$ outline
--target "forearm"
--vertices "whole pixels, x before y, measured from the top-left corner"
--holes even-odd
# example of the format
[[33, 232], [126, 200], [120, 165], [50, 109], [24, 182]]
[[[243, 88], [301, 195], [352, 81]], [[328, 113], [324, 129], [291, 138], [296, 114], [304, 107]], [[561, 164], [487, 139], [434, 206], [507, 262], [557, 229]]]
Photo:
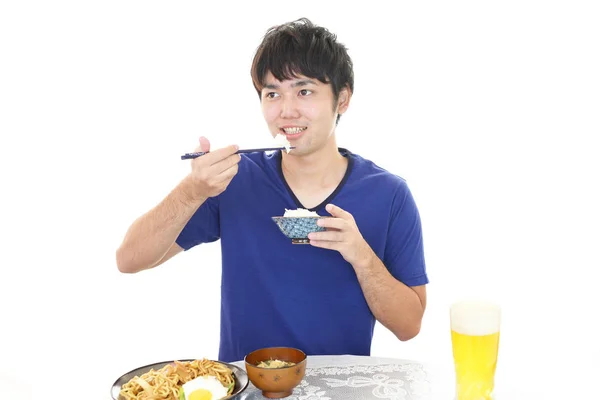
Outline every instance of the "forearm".
[[418, 334], [424, 312], [424, 306], [416, 292], [392, 276], [376, 254], [372, 253], [367, 260], [360, 265], [353, 266], [367, 302], [376, 319], [392, 332], [401, 340], [409, 340]]
[[117, 261], [118, 269], [122, 272], [134, 273], [152, 267], [161, 260], [175, 241], [189, 220], [206, 199], [195, 192], [191, 177], [187, 176], [158, 205], [137, 219], [128, 230], [122, 243], [117, 252]]

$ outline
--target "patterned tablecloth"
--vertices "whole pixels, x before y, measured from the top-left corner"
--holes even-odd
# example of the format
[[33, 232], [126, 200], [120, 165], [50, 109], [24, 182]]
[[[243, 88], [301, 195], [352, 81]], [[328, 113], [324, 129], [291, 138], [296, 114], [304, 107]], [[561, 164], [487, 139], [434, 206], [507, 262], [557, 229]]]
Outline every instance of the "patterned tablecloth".
[[[331, 400], [344, 399], [348, 400], [371, 399], [404, 400], [429, 400], [431, 392], [430, 382], [425, 368], [419, 363], [413, 361], [385, 358], [343, 355], [343, 356], [308, 356], [305, 377], [286, 400]], [[249, 382], [248, 388], [237, 398], [241, 400], [262, 400], [266, 398]], [[244, 368], [244, 361], [233, 363]]]

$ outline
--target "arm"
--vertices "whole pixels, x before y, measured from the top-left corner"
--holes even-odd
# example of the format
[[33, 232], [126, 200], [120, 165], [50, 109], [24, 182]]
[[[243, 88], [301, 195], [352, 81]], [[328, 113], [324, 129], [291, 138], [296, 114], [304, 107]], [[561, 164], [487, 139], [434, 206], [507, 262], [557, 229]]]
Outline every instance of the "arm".
[[[175, 189], [154, 208], [136, 220], [129, 228], [122, 243], [116, 253], [117, 266], [120, 271], [126, 273], [134, 273], [155, 267], [163, 263], [183, 250], [175, 241], [199, 207], [210, 197], [216, 196], [224, 191], [238, 171], [238, 164], [241, 158], [236, 152], [238, 146], [230, 146], [214, 151], [192, 160], [192, 171], [187, 177], [183, 179]], [[200, 138], [200, 146], [196, 151], [208, 152], [211, 144], [204, 138]]]
[[127, 273], [133, 273], [158, 266], [183, 250], [175, 241], [189, 220], [195, 212], [204, 202], [207, 198], [194, 195], [192, 178], [188, 176], [164, 199], [154, 208], [136, 220], [129, 228], [121, 245], [116, 252], [117, 266], [120, 272]]
[[426, 285], [411, 287], [404, 284], [391, 275], [383, 263], [370, 248], [368, 250], [371, 254], [362, 265], [358, 264], [353, 266], [367, 302], [376, 319], [397, 336], [399, 340], [404, 341], [411, 339], [419, 333], [426, 306]]
[[318, 224], [329, 229], [324, 232], [311, 233], [309, 237], [311, 245], [318, 247], [336, 250], [352, 265], [368, 305], [376, 319], [403, 341], [411, 339], [419, 333], [422, 319], [426, 306], [426, 290], [424, 285], [412, 287], [406, 285], [394, 277], [364, 239], [360, 233], [352, 215], [338, 207], [330, 204], [325, 208], [334, 218], [319, 219]]

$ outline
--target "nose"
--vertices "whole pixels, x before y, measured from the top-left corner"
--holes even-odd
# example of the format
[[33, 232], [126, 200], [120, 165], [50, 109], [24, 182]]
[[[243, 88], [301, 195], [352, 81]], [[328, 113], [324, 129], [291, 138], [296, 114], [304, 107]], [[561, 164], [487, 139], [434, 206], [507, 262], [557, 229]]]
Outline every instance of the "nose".
[[284, 96], [282, 99], [280, 117], [284, 119], [291, 119], [298, 118], [299, 114], [296, 102], [294, 98]]

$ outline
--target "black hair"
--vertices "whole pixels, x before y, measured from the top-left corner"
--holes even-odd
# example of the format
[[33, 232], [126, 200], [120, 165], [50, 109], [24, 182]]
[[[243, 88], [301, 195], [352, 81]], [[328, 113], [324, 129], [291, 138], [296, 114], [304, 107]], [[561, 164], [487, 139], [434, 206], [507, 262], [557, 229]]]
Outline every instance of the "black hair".
[[[275, 78], [280, 81], [294, 78], [300, 75], [316, 79], [325, 84], [331, 84], [334, 100], [334, 107], [338, 100], [341, 90], [347, 87], [352, 94], [354, 90], [354, 83], [353, 64], [345, 46], [337, 41], [337, 36], [326, 29], [316, 25], [306, 18], [302, 18], [297, 20], [272, 27], [267, 31], [257, 50], [252, 63], [251, 72], [253, 84], [260, 98], [262, 89], [265, 85], [265, 78], [268, 72], [272, 73]], [[335, 122], [339, 121], [339, 114]]]

